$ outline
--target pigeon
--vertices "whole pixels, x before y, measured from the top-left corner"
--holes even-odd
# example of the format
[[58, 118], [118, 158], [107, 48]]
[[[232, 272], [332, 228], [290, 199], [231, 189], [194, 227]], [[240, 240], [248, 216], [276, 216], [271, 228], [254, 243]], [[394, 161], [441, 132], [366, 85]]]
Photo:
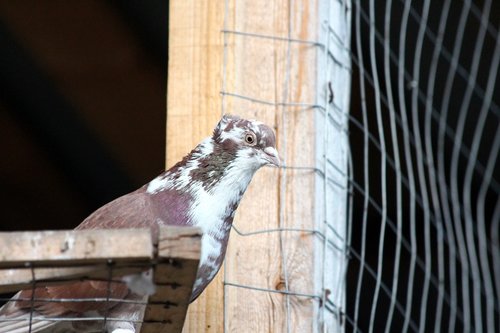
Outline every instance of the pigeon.
[[[82, 222], [76, 229], [149, 228], [157, 235], [160, 225], [196, 226], [201, 229], [201, 256], [190, 301], [195, 300], [216, 275], [222, 265], [235, 212], [253, 176], [257, 170], [266, 165], [279, 167], [280, 163], [274, 131], [268, 126], [256, 120], [247, 120], [233, 115], [224, 115], [218, 123], [211, 136], [205, 139], [180, 161], [151, 181], [135, 191], [118, 198], [98, 209]], [[143, 300], [145, 296], [130, 290], [131, 286], [120, 282], [93, 281], [89, 280], [58, 286], [42, 287], [21, 291], [0, 309], [0, 333], [49, 332], [91, 332], [136, 333], [137, 324], [141, 319], [142, 307], [133, 303], [103, 302], [59, 302], [29, 301], [34, 294], [34, 299], [89, 298], [101, 298]], [[107, 321], [103, 328], [103, 321], [50, 321], [43, 318], [83, 318], [97, 315], [123, 319]], [[29, 318], [32, 305], [33, 309], [31, 327]], [[17, 298], [25, 300], [12, 301]]]

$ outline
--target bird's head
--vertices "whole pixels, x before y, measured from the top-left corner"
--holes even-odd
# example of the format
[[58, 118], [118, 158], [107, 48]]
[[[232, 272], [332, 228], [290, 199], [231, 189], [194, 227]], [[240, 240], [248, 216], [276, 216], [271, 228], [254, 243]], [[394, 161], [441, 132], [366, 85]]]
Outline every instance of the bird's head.
[[218, 185], [223, 195], [229, 194], [227, 184], [220, 184], [223, 179], [234, 187], [236, 192], [235, 200], [238, 201], [256, 171], [261, 167], [265, 165], [280, 166], [280, 160], [275, 146], [276, 140], [274, 132], [269, 126], [254, 120], [246, 120], [236, 116], [224, 115], [215, 128], [212, 136], [205, 139], [180, 161], [148, 185], [148, 190], [151, 194], [173, 188], [186, 191], [192, 194], [198, 190], [200, 183], [203, 190], [211, 191]]
[[276, 140], [274, 132], [270, 127], [258, 121], [243, 119], [237, 116], [228, 115], [224, 115], [214, 130], [212, 138], [215, 145], [215, 149], [220, 149], [221, 152], [232, 154], [242, 163], [247, 167], [255, 170], [265, 165], [270, 165], [278, 167], [280, 163], [279, 155], [276, 149]]

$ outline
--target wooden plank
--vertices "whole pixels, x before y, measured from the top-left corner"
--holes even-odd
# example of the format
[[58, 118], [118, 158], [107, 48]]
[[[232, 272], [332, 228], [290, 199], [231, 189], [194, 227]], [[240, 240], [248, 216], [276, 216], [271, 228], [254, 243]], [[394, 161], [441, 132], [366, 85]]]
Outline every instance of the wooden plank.
[[86, 266], [56, 268], [56, 264], [54, 268], [34, 268], [32, 272], [31, 268], [3, 269], [0, 270], [0, 293], [14, 292], [23, 289], [29, 289], [33, 287], [33, 271], [38, 286], [43, 285], [50, 285], [74, 282], [76, 280], [88, 279], [107, 280], [110, 276], [114, 279], [130, 274], [139, 273], [151, 265], [150, 259], [145, 259], [137, 261], [131, 261], [119, 262], [113, 265], [110, 273], [110, 266], [104, 265], [93, 265], [93, 259], [89, 259], [85, 262], [79, 261], [79, 265], [83, 264]]
[[175, 258], [199, 260], [201, 248], [200, 238], [201, 240], [201, 232], [199, 228], [191, 227], [176, 227], [172, 226], [172, 227], [160, 229], [158, 247], [158, 258]]
[[[232, 234], [223, 271], [195, 303], [190, 308], [184, 332], [218, 332], [222, 331], [255, 332], [292, 332], [319, 331], [324, 319], [329, 321], [325, 327], [331, 328], [332, 320], [323, 318], [326, 312], [319, 301], [328, 288], [332, 292], [332, 272], [335, 267], [335, 281], [343, 280], [344, 268], [335, 266], [327, 259], [335, 255], [336, 262], [342, 261], [345, 254], [324, 249], [325, 244], [314, 230], [319, 230], [329, 237], [333, 232], [326, 230], [323, 221], [335, 219], [341, 233], [345, 222], [345, 205], [345, 189], [328, 190], [324, 180], [314, 169], [323, 169], [325, 152], [331, 157], [328, 147], [338, 145], [340, 153], [345, 158], [345, 135], [330, 136], [326, 142], [324, 129], [330, 130], [324, 117], [324, 110], [306, 105], [325, 105], [327, 100], [327, 81], [337, 79], [328, 70], [325, 50], [311, 43], [287, 42], [288, 35], [295, 40], [324, 42], [331, 35], [324, 23], [329, 21], [331, 6], [325, 1], [256, 0], [243, 2], [234, 0], [200, 3], [192, 1], [171, 0], [167, 142], [167, 165], [174, 163], [203, 137], [209, 134], [221, 110], [248, 118], [255, 118], [276, 127], [278, 138], [278, 150], [288, 166], [298, 166], [304, 169], [265, 169], [258, 172], [245, 195], [235, 218], [235, 226], [245, 232], [290, 228], [304, 231], [273, 232], [244, 236]], [[287, 284], [289, 291], [316, 296], [312, 297], [286, 296], [278, 291], [285, 291]], [[342, 77], [335, 85], [344, 85], [349, 80]], [[251, 287], [271, 290], [279, 293], [259, 291]], [[275, 39], [255, 37], [259, 35], [279, 37]], [[223, 29], [243, 33], [222, 33]], [[221, 274], [228, 285], [224, 289]], [[250, 288], [239, 288], [229, 284], [241, 285]], [[340, 24], [335, 16], [333, 26]], [[221, 42], [227, 44], [225, 53]], [[291, 106], [286, 103], [305, 104]], [[222, 13], [227, 13], [226, 23]], [[327, 208], [333, 202], [335, 207]], [[236, 97], [230, 93], [247, 98]]]
[[117, 261], [151, 259], [153, 254], [153, 244], [150, 229], [114, 229], [100, 230], [87, 230], [47, 231], [23, 232], [0, 232], [0, 267], [8, 267], [23, 266], [28, 262], [39, 267], [44, 265], [59, 266], [67, 264], [74, 265], [85, 262], [91, 264], [105, 263], [110, 259]]
[[[319, 49], [313, 45], [230, 34], [228, 38], [228, 58], [226, 71], [228, 91], [277, 104], [269, 105], [227, 96], [226, 101], [229, 109], [246, 110], [242, 116], [259, 119], [276, 127], [279, 153], [287, 166], [306, 167], [302, 170], [284, 169], [279, 170], [267, 168], [258, 172], [243, 200], [235, 218], [235, 227], [246, 233], [284, 228], [311, 230], [315, 229], [315, 172], [306, 168], [315, 166], [315, 126], [314, 109], [306, 107], [281, 106], [280, 103], [293, 103], [316, 104], [316, 61]], [[279, 293], [287, 291], [311, 295], [315, 294], [314, 275], [314, 244], [317, 238], [314, 234], [306, 231], [270, 232], [247, 236], [232, 234], [226, 258], [226, 282], [251, 288], [225, 287], [227, 331], [250, 332], [314, 332], [315, 312], [319, 305], [318, 299], [309, 297], [286, 296]], [[229, 1], [227, 29], [263, 35], [304, 40], [316, 40], [319, 23], [315, 18], [317, 14], [317, 1], [256, 0], [243, 2]], [[278, 291], [278, 293], [253, 290], [252, 287]]]
[[158, 248], [158, 263], [155, 267], [154, 274], [154, 281], [157, 286], [156, 293], [150, 296], [148, 302], [145, 312], [143, 322], [140, 333], [181, 332], [186, 315], [197, 271], [200, 256], [201, 244], [201, 232], [196, 228], [176, 227], [167, 229], [160, 229]]
[[[224, 12], [223, 0], [206, 1], [186, 0], [171, 0], [170, 5], [169, 50], [167, 108], [167, 141], [166, 162], [167, 168], [177, 162], [205, 137], [210, 136], [221, 115], [221, 103], [220, 92], [222, 76], [221, 68], [222, 60], [223, 36], [221, 32]], [[200, 297], [190, 307], [183, 332], [223, 332], [222, 268], [218, 275]]]
[[[317, 308], [320, 319], [315, 331], [323, 331], [344, 332], [346, 328], [343, 318], [346, 308], [346, 280], [349, 237], [347, 233], [348, 214], [349, 162], [349, 139], [348, 134], [349, 123], [351, 74], [350, 30], [351, 7], [350, 1], [334, 2], [326, 0], [318, 0], [320, 6], [318, 20], [323, 23], [318, 33], [318, 39], [328, 47], [329, 56], [323, 51], [318, 58], [316, 66], [318, 73], [317, 85], [329, 89], [317, 89], [317, 99], [327, 110], [315, 110], [316, 126], [316, 167], [324, 172], [316, 175], [316, 193], [315, 197], [316, 207], [316, 229], [321, 231], [325, 237], [333, 246], [327, 246], [321, 241], [315, 242], [315, 252], [319, 254], [314, 257], [316, 294], [325, 294], [325, 299], [335, 306]], [[328, 117], [334, 120], [329, 122]], [[325, 220], [329, 226], [324, 225]]]
[[223, 15], [222, 0], [210, 1], [176, 0], [170, 2], [169, 52], [167, 106], [167, 136], [166, 165], [170, 166], [177, 162], [205, 137], [210, 135], [221, 115], [220, 94], [221, 73], [220, 68], [222, 60], [222, 36], [220, 32]]
[[[0, 233], [0, 292], [9, 292], [32, 287], [33, 273], [38, 283], [49, 284], [61, 283], [65, 281], [85, 278], [106, 279], [110, 276], [116, 277], [139, 272], [149, 265], [153, 257], [154, 249], [150, 231], [146, 229], [119, 229], [115, 230], [78, 230], [56, 231], [16, 232], [6, 232]], [[112, 262], [112, 266], [108, 266], [108, 262]]]
[[[295, 43], [288, 44], [282, 40], [251, 37], [227, 33], [227, 54], [223, 62], [223, 29], [287, 38], [290, 23], [293, 27], [292, 38], [315, 41], [319, 22], [315, 20], [318, 7], [316, 1], [295, 1], [292, 10], [286, 0], [238, 2], [234, 0], [222, 1], [202, 2], [171, 0], [167, 140], [167, 165], [174, 163], [203, 137], [209, 134], [221, 111], [220, 91], [238, 94], [272, 103], [258, 103], [228, 96], [224, 96], [224, 111], [249, 118], [255, 118], [276, 127], [279, 140], [278, 149], [289, 165], [309, 167], [315, 166], [315, 134], [314, 111], [306, 107], [283, 108], [279, 103], [292, 102], [316, 103], [316, 64], [318, 48], [312, 45]], [[225, 330], [243, 332], [283, 332], [303, 332], [312, 330], [314, 315], [319, 303], [317, 299], [290, 297], [290, 304], [282, 294], [260, 292], [249, 289], [230, 287], [223, 288], [221, 273], [190, 309], [184, 332], [220, 332]], [[232, 234], [224, 268], [226, 281], [244, 285], [273, 290], [284, 290], [285, 271], [290, 290], [305, 293], [315, 293], [313, 259], [315, 235], [307, 232], [283, 232], [286, 257], [282, 257], [279, 232], [243, 237]], [[288, 171], [267, 168], [258, 172], [245, 195], [235, 218], [235, 226], [247, 232], [284, 227], [315, 229], [314, 172], [310, 170]], [[283, 205], [283, 218], [280, 223], [280, 205]], [[228, 13], [226, 27], [222, 14]], [[280, 191], [281, 182], [285, 189]]]

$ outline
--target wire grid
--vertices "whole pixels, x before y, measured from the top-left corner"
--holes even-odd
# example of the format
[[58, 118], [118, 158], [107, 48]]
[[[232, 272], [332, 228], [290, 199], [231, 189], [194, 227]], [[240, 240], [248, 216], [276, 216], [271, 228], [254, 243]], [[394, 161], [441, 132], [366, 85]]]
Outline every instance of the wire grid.
[[[277, 228], [272, 228], [250, 231], [243, 231], [233, 224], [233, 231], [242, 237], [257, 237], [274, 233], [279, 234], [279, 254], [284, 285], [282, 290], [260, 287], [230, 280], [225, 270], [224, 281], [224, 290], [226, 296], [229, 288], [242, 288], [270, 294], [283, 294], [285, 323], [284, 332], [298, 332], [300, 328], [292, 327], [291, 298], [308, 298], [314, 301], [316, 308], [313, 330], [325, 332], [342, 331], [344, 326], [346, 258], [348, 257], [348, 230], [346, 230], [351, 205], [348, 201], [349, 187], [347, 129], [351, 69], [350, 48], [350, 1], [318, 1], [318, 40], [299, 39], [294, 36], [293, 15], [292, 11], [300, 7], [295, 1], [289, 0], [287, 6], [289, 12], [287, 18], [282, 19], [289, 23], [286, 34], [260, 33], [254, 32], [248, 23], [242, 24], [249, 31], [231, 30], [227, 28], [230, 1], [226, 0], [223, 33], [224, 45], [222, 87], [222, 115], [227, 112], [226, 97], [249, 102], [255, 105], [272, 106], [282, 116], [277, 121], [278, 133], [281, 137], [280, 155], [283, 164], [280, 171], [279, 198], [279, 219]], [[227, 77], [228, 41], [229, 36], [246, 39], [263, 40], [286, 43], [285, 69], [281, 86], [276, 88], [281, 90], [280, 99], [273, 101], [241, 91], [236, 92], [228, 91]], [[317, 205], [316, 222], [312, 228], [290, 227], [285, 224], [286, 206], [287, 178], [289, 170], [304, 170], [316, 180], [316, 201]], [[304, 274], [314, 274], [319, 282], [315, 287], [314, 293], [291, 289], [288, 271], [288, 254], [287, 233], [308, 234], [316, 238], [314, 252], [309, 260], [314, 261], [313, 255], [319, 257], [323, 263], [321, 267], [315, 267], [315, 272], [304, 272]], [[312, 139], [316, 141], [316, 162], [309, 166], [287, 164], [287, 117], [298, 108], [309, 111], [311, 117], [315, 117], [317, 133]], [[318, 90], [314, 99], [309, 101], [298, 101], [290, 98], [295, 83], [291, 77], [292, 57], [297, 61], [294, 45], [300, 45], [314, 49], [318, 67], [310, 70], [318, 71], [317, 86]], [[224, 303], [224, 331], [229, 331], [229, 319], [227, 300], [225, 296]], [[331, 149], [334, 144], [339, 149]]]
[[499, 249], [500, 193], [497, 159], [500, 146], [500, 116], [498, 86], [498, 71], [500, 59], [499, 4], [491, 1], [419, 1], [388, 0], [381, 2], [355, 0], [353, 4], [353, 74], [354, 82], [350, 124], [353, 176], [350, 182], [354, 191], [352, 229], [351, 258], [348, 275], [348, 330], [358, 332], [500, 332], [500, 253]]
[[[29, 269], [31, 276], [31, 288], [24, 290], [29, 290], [33, 291], [30, 297], [21, 297], [17, 294], [12, 297], [0, 297], [0, 304], [11, 302], [30, 302], [29, 316], [0, 317], [0, 322], [22, 322], [27, 321], [27, 333], [35, 332], [41, 331], [35, 326], [37, 322], [45, 322], [72, 323], [78, 325], [86, 325], [88, 329], [94, 332], [108, 332], [106, 327], [108, 322], [125, 322], [137, 325], [142, 323], [142, 319], [124, 318], [117, 317], [110, 313], [109, 308], [100, 316], [96, 311], [95, 315], [81, 316], [73, 316], [69, 315], [59, 316], [46, 316], [37, 312], [35, 308], [44, 303], [94, 303], [100, 306], [110, 303], [114, 306], [122, 304], [126, 304], [132, 306], [136, 305], [144, 310], [149, 303], [144, 300], [134, 299], [111, 298], [111, 286], [115, 283], [126, 283], [120, 278], [113, 278], [113, 271], [115, 266], [112, 260], [109, 259], [104, 272], [109, 276], [106, 278], [93, 278], [89, 280], [102, 282], [107, 282], [107, 295], [104, 297], [95, 297], [83, 298], [71, 297], [71, 298], [59, 297], [49, 298], [35, 297], [35, 291], [38, 287], [42, 288], [50, 282], [57, 282], [58, 285], [66, 283], [71, 283], [87, 281], [89, 278], [81, 278], [77, 280], [70, 278], [57, 278], [57, 280], [41, 278], [37, 276], [37, 269], [57, 268], [59, 267], [43, 265], [39, 267], [29, 262], [22, 267], [12, 267], [12, 269]], [[127, 268], [147, 271], [154, 268], [154, 264], [143, 264], [131, 263], [126, 265]], [[80, 264], [73, 267], [84, 267]], [[64, 266], [64, 268], [70, 268], [74, 266]], [[47, 332], [46, 328], [41, 332]], [[49, 327], [48, 331], [53, 330]]]

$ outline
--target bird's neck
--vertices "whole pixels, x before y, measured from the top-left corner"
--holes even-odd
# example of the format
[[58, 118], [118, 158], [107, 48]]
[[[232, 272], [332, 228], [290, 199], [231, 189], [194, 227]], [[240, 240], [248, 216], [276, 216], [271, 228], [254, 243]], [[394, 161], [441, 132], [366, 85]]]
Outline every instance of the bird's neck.
[[235, 211], [244, 193], [256, 170], [246, 168], [243, 163], [240, 163], [239, 158], [235, 152], [219, 149], [211, 138], [207, 138], [178, 163], [150, 183], [146, 191], [152, 194], [167, 190], [175, 190], [187, 195], [191, 198], [187, 216], [186, 224], [198, 226], [206, 233], [219, 237], [229, 231]]
[[191, 223], [201, 229], [203, 234], [201, 242], [201, 253], [198, 272], [193, 289], [191, 301], [195, 299], [209, 282], [214, 278], [221, 266], [226, 252], [229, 236], [235, 212], [243, 195], [246, 190], [254, 172], [242, 169], [237, 166], [237, 160], [233, 164], [229, 165], [219, 180], [208, 190], [199, 184], [192, 188], [194, 201], [190, 208], [189, 213]]
[[231, 226], [235, 211], [238, 205], [251, 180], [253, 173], [230, 166], [218, 180], [216, 183], [207, 188], [203, 185], [199, 184], [191, 189], [194, 200], [190, 210], [193, 225], [199, 226], [203, 231], [216, 235], [219, 231], [223, 232]]

